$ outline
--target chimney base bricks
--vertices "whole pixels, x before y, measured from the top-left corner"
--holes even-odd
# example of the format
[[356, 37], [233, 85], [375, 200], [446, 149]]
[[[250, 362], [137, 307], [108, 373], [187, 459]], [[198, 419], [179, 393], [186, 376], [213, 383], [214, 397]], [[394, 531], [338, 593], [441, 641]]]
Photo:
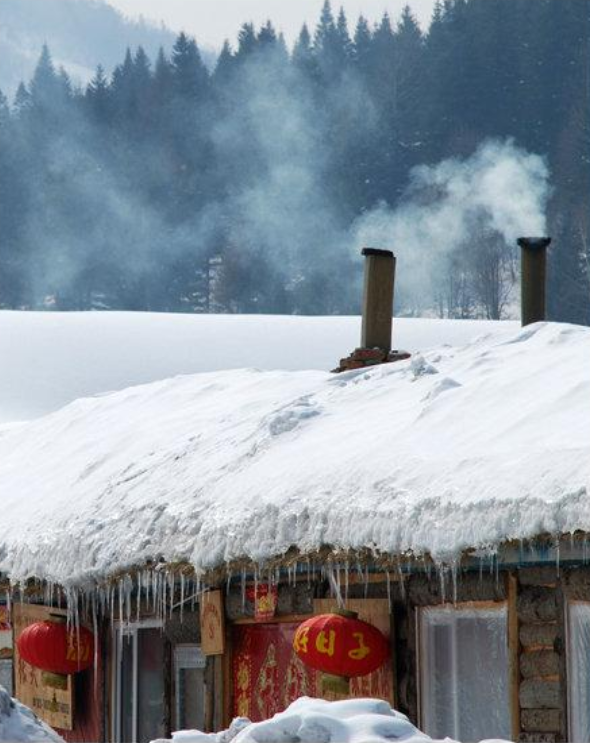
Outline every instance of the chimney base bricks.
[[379, 348], [358, 348], [347, 357], [340, 360], [339, 366], [333, 370], [336, 373], [388, 363], [405, 360], [410, 358], [411, 354], [405, 351], [393, 350], [388, 353]]

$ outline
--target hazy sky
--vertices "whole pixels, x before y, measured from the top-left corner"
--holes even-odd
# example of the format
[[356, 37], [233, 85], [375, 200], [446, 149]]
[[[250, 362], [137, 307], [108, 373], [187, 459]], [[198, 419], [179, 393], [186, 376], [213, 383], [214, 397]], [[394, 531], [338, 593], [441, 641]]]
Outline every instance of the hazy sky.
[[[260, 24], [271, 18], [276, 26], [285, 33], [287, 40], [291, 42], [305, 20], [313, 26], [318, 19], [323, 0], [107, 0], [113, 5], [129, 16], [143, 15], [148, 18], [164, 22], [174, 30], [185, 30], [195, 35], [201, 45], [218, 46], [227, 38], [234, 42], [240, 25], [247, 20]], [[408, 2], [423, 25], [427, 24], [435, 0], [333, 0], [334, 8], [343, 5], [352, 26], [360, 13], [372, 20], [379, 18], [386, 9], [396, 20], [403, 6]]]

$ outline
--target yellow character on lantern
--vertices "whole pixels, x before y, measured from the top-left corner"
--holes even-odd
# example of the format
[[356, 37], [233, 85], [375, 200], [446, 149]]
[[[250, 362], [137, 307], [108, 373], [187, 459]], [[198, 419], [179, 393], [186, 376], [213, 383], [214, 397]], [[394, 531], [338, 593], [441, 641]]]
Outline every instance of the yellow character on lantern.
[[309, 627], [299, 627], [296, 632], [294, 639], [294, 648], [297, 653], [301, 652], [306, 653], [308, 652], [308, 644], [309, 640], [308, 636], [309, 632]]
[[331, 657], [334, 655], [336, 634], [334, 630], [329, 630], [327, 638], [324, 631], [320, 631], [316, 639], [316, 649], [319, 653], [326, 654]]
[[369, 655], [371, 651], [369, 647], [364, 644], [364, 634], [360, 632], [353, 633], [354, 638], [358, 641], [358, 645], [355, 649], [350, 650], [348, 654], [351, 659], [356, 660], [362, 660]]

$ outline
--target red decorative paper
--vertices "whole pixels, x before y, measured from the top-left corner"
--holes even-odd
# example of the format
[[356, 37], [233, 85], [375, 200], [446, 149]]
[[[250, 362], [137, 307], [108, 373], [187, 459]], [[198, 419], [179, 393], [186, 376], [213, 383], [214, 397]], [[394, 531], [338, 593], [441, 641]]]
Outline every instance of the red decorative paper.
[[247, 716], [254, 721], [263, 720], [283, 710], [293, 701], [301, 696], [317, 696], [316, 672], [305, 667], [293, 652], [292, 643], [298, 625], [294, 623], [271, 623], [257, 625], [235, 626], [233, 630], [233, 640], [234, 716]]
[[255, 620], [263, 622], [268, 621], [275, 616], [278, 600], [278, 590], [276, 585], [262, 584], [248, 587], [246, 593], [248, 600], [254, 602], [254, 614]]

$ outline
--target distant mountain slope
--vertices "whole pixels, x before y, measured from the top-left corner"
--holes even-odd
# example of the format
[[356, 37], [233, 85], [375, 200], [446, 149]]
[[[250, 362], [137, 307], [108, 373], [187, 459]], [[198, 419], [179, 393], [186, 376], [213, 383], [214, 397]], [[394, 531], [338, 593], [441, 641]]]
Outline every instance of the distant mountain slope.
[[63, 65], [76, 82], [85, 83], [92, 75], [97, 64], [102, 63], [108, 71], [121, 61], [127, 46], [143, 45], [153, 60], [160, 45], [170, 49], [175, 40], [175, 33], [163, 26], [159, 27], [140, 21], [129, 20], [103, 0], [0, 0], [0, 89], [11, 96], [21, 80], [28, 81], [36, 64], [43, 42], [48, 44], [57, 65]]

